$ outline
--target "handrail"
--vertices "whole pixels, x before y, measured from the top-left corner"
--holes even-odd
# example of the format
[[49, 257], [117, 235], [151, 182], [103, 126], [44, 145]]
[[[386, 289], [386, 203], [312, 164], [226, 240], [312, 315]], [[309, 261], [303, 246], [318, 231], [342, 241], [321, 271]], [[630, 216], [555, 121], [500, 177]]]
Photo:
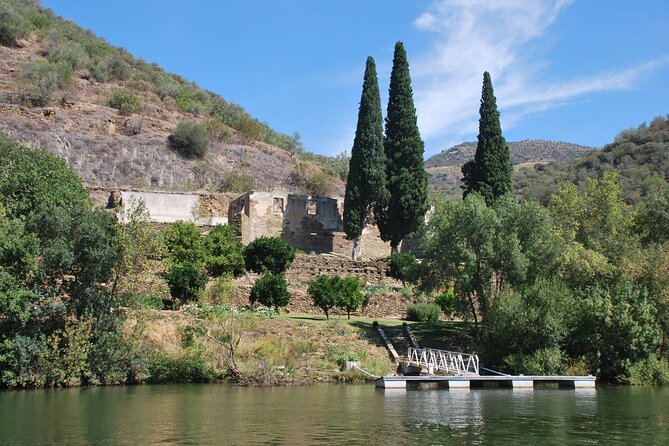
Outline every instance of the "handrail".
[[449, 374], [456, 375], [470, 375], [472, 374], [479, 375], [479, 359], [477, 355], [465, 353], [425, 348], [426, 349], [420, 349], [409, 347], [408, 352], [409, 363], [427, 367], [429, 370], [431, 366], [434, 370], [443, 371]]

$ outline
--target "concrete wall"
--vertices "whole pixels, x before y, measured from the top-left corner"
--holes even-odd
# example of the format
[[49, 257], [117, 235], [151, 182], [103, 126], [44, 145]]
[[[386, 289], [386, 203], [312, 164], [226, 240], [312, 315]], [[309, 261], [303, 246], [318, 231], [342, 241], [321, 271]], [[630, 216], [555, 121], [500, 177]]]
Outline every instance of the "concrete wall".
[[155, 192], [122, 191], [113, 195], [119, 200], [118, 204], [123, 205], [119, 218], [122, 223], [128, 223], [128, 211], [134, 206], [143, 201], [150, 215], [150, 221], [157, 223], [170, 223], [178, 221], [191, 221], [199, 225], [210, 226], [218, 224], [228, 224], [227, 216], [215, 215], [201, 215], [205, 214], [212, 214], [211, 210], [207, 211], [203, 209], [203, 205], [208, 204], [201, 194], [182, 194]]

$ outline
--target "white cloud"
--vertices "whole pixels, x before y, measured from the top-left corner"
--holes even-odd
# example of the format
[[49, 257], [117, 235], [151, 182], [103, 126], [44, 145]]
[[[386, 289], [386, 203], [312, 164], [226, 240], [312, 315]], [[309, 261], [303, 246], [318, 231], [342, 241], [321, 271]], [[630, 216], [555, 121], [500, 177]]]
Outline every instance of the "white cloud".
[[411, 68], [421, 133], [428, 142], [454, 140], [476, 133], [482, 77], [484, 70], [491, 73], [505, 128], [511, 127], [525, 116], [550, 109], [591, 93], [632, 88], [646, 73], [669, 60], [662, 58], [640, 66], [595, 74], [591, 76], [548, 83], [541, 79], [547, 64], [537, 49], [548, 30], [573, 0], [436, 0], [429, 10], [415, 19], [414, 26], [420, 30], [435, 33], [435, 39], [429, 53], [415, 56]]

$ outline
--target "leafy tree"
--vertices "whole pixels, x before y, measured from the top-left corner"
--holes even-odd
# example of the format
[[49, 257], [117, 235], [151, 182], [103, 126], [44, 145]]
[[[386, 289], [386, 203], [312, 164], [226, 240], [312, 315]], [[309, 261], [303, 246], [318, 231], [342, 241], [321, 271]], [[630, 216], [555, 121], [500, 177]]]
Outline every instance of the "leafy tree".
[[347, 318], [350, 319], [350, 314], [358, 309], [362, 304], [364, 300], [364, 296], [362, 292], [362, 281], [357, 277], [344, 277], [339, 279], [336, 284], [336, 289], [339, 295], [337, 307], [344, 309], [347, 313]]
[[380, 98], [375, 63], [373, 57], [367, 57], [366, 68], [358, 116], [358, 120], [349, 167], [345, 194], [343, 222], [345, 232], [348, 238], [353, 240], [352, 259], [356, 260], [360, 253], [360, 241], [362, 232], [366, 225], [372, 221], [374, 205], [378, 202], [385, 202], [387, 198], [387, 192], [385, 184], [385, 157], [383, 145], [383, 127]]
[[669, 188], [664, 187], [648, 196], [643, 200], [638, 208], [638, 212], [635, 218], [634, 227], [635, 231], [640, 235], [645, 243], [663, 243], [669, 240]]
[[248, 173], [243, 171], [238, 171], [231, 171], [225, 174], [218, 188], [219, 191], [228, 192], [243, 193], [255, 190], [257, 186], [257, 183], [254, 177]]
[[311, 297], [315, 306], [323, 310], [328, 320], [330, 310], [338, 306], [340, 300], [337, 288], [337, 283], [340, 277], [334, 276], [320, 275], [308, 282], [307, 292]]
[[195, 224], [191, 222], [177, 221], [164, 228], [162, 232], [168, 256], [168, 262], [173, 264], [185, 262], [189, 262], [198, 267], [202, 266], [205, 262], [207, 255], [203, 238]]
[[404, 287], [406, 283], [412, 281], [416, 271], [417, 265], [416, 257], [410, 253], [396, 253], [386, 258], [387, 266], [386, 272], [388, 276], [401, 281]]
[[396, 253], [400, 242], [407, 235], [417, 230], [422, 223], [428, 208], [427, 191], [427, 176], [423, 162], [424, 145], [419, 133], [412, 92], [408, 61], [402, 42], [396, 42], [391, 74], [385, 132], [384, 147], [386, 159], [386, 183], [389, 194], [388, 199], [376, 206], [376, 217], [382, 240], [391, 242], [391, 253]]
[[206, 266], [210, 275], [217, 277], [225, 274], [229, 274], [237, 278], [245, 273], [244, 251], [244, 247], [237, 237], [234, 227], [227, 225], [216, 225], [205, 237], [204, 243], [207, 254]]
[[60, 208], [71, 209], [82, 207], [90, 207], [92, 202], [80, 178], [69, 168], [64, 160], [54, 156], [43, 150], [27, 148], [8, 138], [0, 131], [0, 203], [4, 206], [9, 218], [24, 217], [46, 202]]
[[513, 192], [511, 176], [513, 171], [508, 147], [502, 134], [497, 107], [490, 76], [486, 70], [483, 77], [483, 84], [480, 111], [478, 142], [474, 160], [468, 162], [462, 167], [464, 196], [476, 192], [483, 196], [487, 204], [492, 204], [498, 197]]
[[176, 299], [179, 305], [187, 302], [199, 300], [203, 293], [207, 280], [207, 276], [200, 269], [197, 265], [189, 261], [182, 261], [169, 267], [166, 277], [172, 297]]
[[285, 241], [279, 237], [261, 237], [254, 240], [246, 246], [244, 253], [246, 270], [253, 271], [257, 273], [265, 273], [280, 274], [286, 271], [292, 262], [295, 256], [295, 249]]
[[209, 148], [210, 142], [209, 136], [204, 126], [194, 122], [180, 122], [169, 137], [169, 141], [172, 147], [183, 156], [187, 158], [203, 158], [206, 154]]
[[263, 305], [269, 307], [273, 307], [278, 313], [280, 308], [285, 307], [290, 302], [291, 296], [288, 290], [288, 286], [284, 275], [280, 273], [266, 273], [257, 279], [251, 290], [249, 299], [252, 304], [258, 302]]

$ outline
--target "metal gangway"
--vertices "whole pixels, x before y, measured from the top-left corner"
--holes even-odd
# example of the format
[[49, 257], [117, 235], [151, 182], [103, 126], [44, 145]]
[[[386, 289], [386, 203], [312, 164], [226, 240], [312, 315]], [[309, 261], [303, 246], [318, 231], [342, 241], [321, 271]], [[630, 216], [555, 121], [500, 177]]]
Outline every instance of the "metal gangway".
[[429, 371], [441, 371], [451, 375], [463, 376], [468, 375], [479, 375], [479, 359], [477, 355], [473, 354], [464, 353], [425, 348], [421, 349], [410, 347], [408, 350], [408, 361], [410, 365], [416, 365], [420, 367], [424, 367]]

